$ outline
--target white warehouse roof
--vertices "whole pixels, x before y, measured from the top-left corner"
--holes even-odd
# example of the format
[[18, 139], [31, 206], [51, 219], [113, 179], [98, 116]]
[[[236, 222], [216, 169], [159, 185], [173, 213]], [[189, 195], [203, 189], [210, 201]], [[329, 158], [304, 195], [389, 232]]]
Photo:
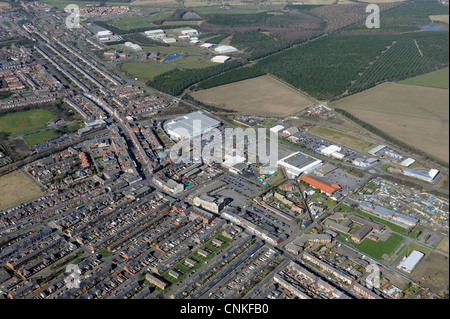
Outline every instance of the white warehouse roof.
[[218, 55], [220, 56], [216, 56], [211, 59], [211, 62], [222, 63], [223, 63], [229, 60], [231, 58], [228, 56], [224, 56]]
[[228, 53], [237, 51], [238, 50], [234, 47], [225, 45], [221, 45], [214, 49], [214, 50], [219, 53]]
[[423, 253], [415, 250], [406, 258], [406, 257], [399, 263], [398, 268], [408, 272], [411, 272], [424, 255]]
[[277, 133], [284, 129], [284, 126], [280, 125], [277, 125], [271, 128], [270, 129], [271, 132], [276, 133]]
[[205, 43], [203, 44], [199, 47], [209, 48], [214, 45], [210, 43]]
[[151, 30], [143, 32], [147, 35], [163, 34], [164, 34], [164, 30], [160, 29], [155, 29], [157, 30]]
[[411, 158], [408, 158], [406, 159], [399, 164], [406, 167], [408, 167], [415, 162], [415, 160]]
[[378, 146], [368, 151], [369, 154], [375, 154], [380, 151], [386, 147], [385, 145], [378, 145]]
[[188, 139], [207, 132], [220, 125], [220, 122], [212, 118], [207, 116], [204, 112], [197, 111], [178, 118], [174, 119], [167, 123], [167, 131], [171, 137], [177, 140], [182, 139]]
[[107, 30], [105, 30], [97, 32], [97, 37], [104, 37], [111, 36], [113, 33], [111, 31]]
[[286, 169], [289, 174], [295, 177], [297, 177], [303, 173], [307, 173], [311, 172], [317, 168], [322, 165], [322, 161], [315, 158], [307, 154], [300, 152], [295, 152], [282, 159], [277, 161], [277, 165]]

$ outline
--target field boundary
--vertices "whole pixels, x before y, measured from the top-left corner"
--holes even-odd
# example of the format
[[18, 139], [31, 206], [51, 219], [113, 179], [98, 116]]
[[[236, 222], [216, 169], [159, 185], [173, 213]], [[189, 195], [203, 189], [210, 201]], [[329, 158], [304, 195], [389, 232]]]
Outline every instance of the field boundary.
[[395, 145], [400, 148], [413, 153], [422, 157], [426, 160], [433, 162], [447, 169], [449, 168], [449, 163], [444, 162], [434, 156], [416, 148], [404, 142], [399, 140], [376, 127], [362, 120], [345, 110], [338, 108], [334, 108], [334, 110], [365, 129], [374, 134]]

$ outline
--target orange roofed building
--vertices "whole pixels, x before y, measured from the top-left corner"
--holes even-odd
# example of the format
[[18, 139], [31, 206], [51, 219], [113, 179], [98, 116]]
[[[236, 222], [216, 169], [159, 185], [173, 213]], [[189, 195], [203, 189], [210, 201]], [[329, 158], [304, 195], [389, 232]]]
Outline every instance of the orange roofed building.
[[335, 184], [330, 184], [319, 179], [311, 176], [304, 176], [306, 177], [299, 178], [299, 180], [304, 182], [317, 189], [318, 189], [327, 195], [330, 196], [337, 190], [342, 188], [339, 185]]

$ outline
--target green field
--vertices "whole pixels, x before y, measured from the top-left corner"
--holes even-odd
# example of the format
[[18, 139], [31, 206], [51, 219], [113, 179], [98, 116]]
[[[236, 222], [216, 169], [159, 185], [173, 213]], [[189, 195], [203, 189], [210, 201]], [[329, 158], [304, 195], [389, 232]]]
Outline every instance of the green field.
[[53, 130], [44, 130], [46, 131], [42, 131], [26, 135], [23, 138], [27, 144], [28, 146], [32, 146], [58, 137], [60, 136]]
[[157, 26], [151, 22], [163, 19], [171, 15], [173, 13], [170, 11], [167, 12], [161, 12], [146, 16], [134, 16], [122, 18], [114, 21], [113, 25], [120, 29], [125, 30], [130, 30], [136, 28], [147, 27], [151, 28]]
[[407, 79], [401, 82], [401, 83], [405, 84], [425, 86], [432, 87], [440, 88], [449, 89], [449, 67], [443, 69], [422, 75]]
[[376, 242], [366, 238], [359, 244], [351, 243], [355, 248], [368, 255], [376, 259], [380, 260], [384, 254], [390, 255], [398, 246], [402, 243], [403, 239], [400, 235], [396, 234], [391, 234], [389, 238], [385, 241]]
[[308, 132], [329, 140], [343, 145], [364, 153], [377, 145], [372, 142], [363, 139], [349, 134], [324, 127], [319, 126], [315, 126], [307, 131]]
[[428, 248], [416, 243], [413, 242], [407, 246], [404, 250], [403, 248], [399, 254], [401, 256], [409, 256], [412, 252], [414, 250], [420, 251], [426, 255], [432, 250]]
[[46, 128], [46, 123], [57, 116], [48, 111], [43, 109], [33, 109], [27, 111], [11, 113], [4, 115], [0, 116], [0, 131], [12, 135], [25, 133], [34, 131]]
[[127, 62], [121, 64], [121, 69], [134, 77], [138, 77], [139, 81], [143, 81], [147, 80], [171, 70], [175, 67], [171, 65], [163, 65], [155, 63], [135, 62]]

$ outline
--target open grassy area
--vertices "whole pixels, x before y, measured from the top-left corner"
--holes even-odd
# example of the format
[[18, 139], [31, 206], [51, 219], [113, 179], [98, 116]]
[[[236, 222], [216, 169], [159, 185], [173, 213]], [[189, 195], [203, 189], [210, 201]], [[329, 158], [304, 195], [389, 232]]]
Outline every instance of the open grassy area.
[[58, 137], [60, 136], [53, 130], [44, 130], [46, 131], [42, 131], [26, 135], [23, 138], [27, 144], [28, 146], [32, 146]]
[[407, 84], [425, 86], [439, 88], [449, 89], [449, 67], [443, 69], [422, 75], [407, 79], [400, 83]]
[[403, 256], [408, 256], [415, 250], [422, 252], [425, 256], [426, 255], [431, 251], [430, 249], [414, 242], [410, 244], [405, 249], [401, 250], [400, 254], [398, 255]]
[[254, 78], [195, 92], [191, 95], [196, 99], [207, 104], [231, 110], [235, 110], [244, 114], [249, 114], [275, 116], [286, 116], [295, 114], [314, 104], [314, 101], [300, 92], [269, 76], [261, 76]]
[[122, 64], [121, 65], [121, 69], [126, 72], [133, 76], [138, 78], [141, 82], [171, 70], [175, 67], [174, 66], [168, 65], [163, 65], [155, 63], [133, 62], [127, 62]]
[[397, 234], [391, 234], [389, 238], [385, 241], [376, 242], [366, 238], [359, 244], [352, 242], [352, 245], [357, 249], [376, 259], [381, 259], [384, 254], [390, 255], [400, 244], [404, 240], [401, 236]]
[[448, 89], [443, 89], [387, 82], [365, 91], [332, 103], [333, 107], [343, 109], [363, 121], [370, 124], [401, 141], [447, 162], [449, 155], [449, 148], [444, 146], [449, 144], [449, 94]]
[[414, 230], [409, 233], [408, 232], [408, 236], [414, 239], [417, 239], [422, 233], [425, 229], [425, 227], [421, 225], [418, 225]]
[[320, 126], [315, 126], [307, 131], [308, 132], [329, 140], [343, 145], [348, 147], [362, 152], [366, 152], [376, 146], [377, 144], [355, 136], [342, 132], [337, 131], [332, 129]]
[[156, 25], [152, 23], [153, 21], [163, 19], [171, 15], [173, 13], [170, 11], [165, 11], [163, 12], [159, 12], [151, 15], [139, 16], [133, 16], [121, 18], [113, 22], [114, 26], [122, 30], [130, 30], [136, 28], [147, 27], [149, 28], [156, 27]]
[[23, 173], [19, 171], [14, 172], [0, 177], [0, 187], [1, 191], [0, 196], [0, 209], [4, 209], [6, 208], [34, 198], [43, 194], [42, 190], [26, 177]]
[[0, 116], [0, 131], [9, 134], [13, 135], [18, 134], [29, 132], [45, 128], [48, 121], [57, 116], [46, 110], [42, 109], [33, 109], [27, 111], [11, 113], [4, 115]]

